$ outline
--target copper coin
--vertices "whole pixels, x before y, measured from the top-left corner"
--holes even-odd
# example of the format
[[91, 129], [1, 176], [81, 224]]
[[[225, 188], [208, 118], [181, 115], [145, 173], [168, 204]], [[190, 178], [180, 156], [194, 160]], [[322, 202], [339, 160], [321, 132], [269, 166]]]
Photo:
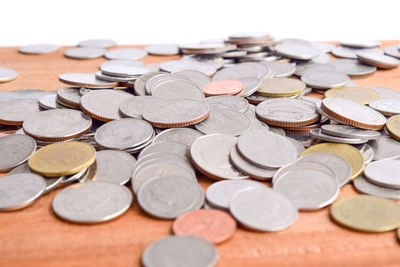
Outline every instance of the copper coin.
[[215, 244], [220, 243], [228, 239], [233, 235], [236, 230], [236, 221], [227, 213], [223, 211], [212, 209], [201, 209], [187, 212], [178, 217], [174, 222], [172, 226], [172, 230], [174, 234], [179, 235], [191, 235], [199, 237], [207, 240]]
[[203, 88], [204, 93], [206, 96], [227, 95], [234, 95], [239, 93], [244, 90], [244, 85], [241, 81], [235, 80], [218, 80], [220, 81], [215, 81], [208, 84]]

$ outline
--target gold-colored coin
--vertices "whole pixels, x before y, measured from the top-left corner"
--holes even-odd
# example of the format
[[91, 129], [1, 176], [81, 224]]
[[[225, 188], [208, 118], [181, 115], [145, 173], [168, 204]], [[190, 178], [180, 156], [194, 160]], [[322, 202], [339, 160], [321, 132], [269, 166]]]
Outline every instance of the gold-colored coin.
[[35, 172], [47, 177], [56, 177], [74, 174], [92, 165], [95, 160], [95, 156], [96, 152], [93, 146], [82, 142], [72, 141], [68, 142], [60, 142], [45, 146], [34, 153], [28, 162], [29, 167]]
[[350, 145], [346, 144], [330, 143], [322, 143], [310, 147], [305, 150], [301, 155], [302, 156], [312, 153], [318, 152], [322, 152], [334, 154], [341, 157], [347, 161], [350, 165], [352, 169], [351, 179], [353, 180], [361, 174], [364, 169], [365, 165], [364, 159], [360, 151], [354, 147]]
[[331, 89], [325, 92], [325, 97], [332, 97], [341, 98], [349, 100], [356, 102], [360, 104], [368, 104], [373, 101], [377, 100], [380, 98], [378, 93], [370, 89], [362, 87], [340, 87], [342, 88], [337, 88]]
[[400, 115], [395, 115], [388, 119], [387, 123], [386, 124], [386, 128], [390, 135], [394, 138], [400, 141]]
[[306, 87], [305, 83], [299, 80], [291, 78], [272, 78], [268, 79], [263, 79], [261, 83], [260, 87], [257, 92], [262, 96], [273, 97], [287, 97], [296, 95], [304, 91]]
[[400, 226], [400, 206], [395, 201], [388, 199], [373, 196], [363, 195], [357, 195], [344, 198], [338, 201], [331, 206], [330, 213], [334, 221], [346, 227], [360, 231], [371, 232], [382, 232], [394, 230]]

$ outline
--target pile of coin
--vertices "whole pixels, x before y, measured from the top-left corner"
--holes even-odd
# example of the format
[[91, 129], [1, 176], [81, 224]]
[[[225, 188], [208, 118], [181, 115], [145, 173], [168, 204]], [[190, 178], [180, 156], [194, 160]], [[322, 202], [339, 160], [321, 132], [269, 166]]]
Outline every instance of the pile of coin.
[[[341, 42], [340, 46], [297, 39], [275, 40], [267, 33], [231, 34], [227, 39], [206, 41], [196, 44], [148, 46], [145, 50], [130, 48], [106, 50], [116, 44], [111, 40], [86, 40], [64, 53], [68, 58], [85, 59], [103, 56], [107, 58], [96, 73], [66, 73], [59, 75], [59, 80], [69, 86], [50, 93], [38, 91], [4, 93], [0, 102], [0, 121], [6, 136], [0, 137], [0, 171], [11, 173], [0, 179], [0, 211], [24, 208], [45, 193], [68, 184], [53, 199], [52, 208], [57, 216], [68, 221], [82, 223], [95, 223], [113, 219], [128, 210], [134, 196], [145, 213], [158, 219], [175, 219], [171, 229], [175, 235], [157, 241], [147, 247], [141, 258], [145, 266], [161, 266], [166, 262], [173, 266], [213, 266], [217, 260], [217, 252], [214, 245], [227, 240], [235, 233], [237, 223], [244, 228], [266, 232], [286, 229], [295, 223], [299, 211], [316, 210], [331, 205], [331, 216], [335, 222], [352, 229], [377, 232], [394, 230], [400, 226], [400, 208], [392, 199], [400, 199], [400, 184], [396, 176], [400, 163], [400, 91], [382, 87], [358, 87], [349, 77], [371, 75], [379, 69], [397, 67], [400, 63], [398, 46], [379, 49], [380, 42]], [[179, 59], [146, 66], [138, 60], [148, 54], [155, 56], [185, 54]], [[359, 192], [372, 196], [361, 195], [343, 198], [335, 203], [341, 188], [351, 182]], [[25, 53], [45, 53], [53, 51], [55, 47], [40, 45], [19, 49]], [[198, 184], [197, 172], [216, 181], [205, 190]], [[306, 96], [312, 91], [321, 94], [322, 100]], [[329, 52], [342, 59], [330, 60]], [[124, 185], [130, 182], [133, 193]], [[264, 181], [271, 182], [271, 189]]]

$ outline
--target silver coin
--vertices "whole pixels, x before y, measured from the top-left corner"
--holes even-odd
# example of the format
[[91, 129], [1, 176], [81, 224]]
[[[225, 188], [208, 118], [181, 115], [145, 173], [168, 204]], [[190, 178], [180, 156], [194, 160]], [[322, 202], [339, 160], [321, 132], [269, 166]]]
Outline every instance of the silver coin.
[[34, 200], [41, 196], [45, 188], [45, 182], [43, 178], [39, 175], [32, 173], [16, 173], [18, 174], [6, 175], [0, 179], [0, 211], [9, 211], [21, 209], [26, 207], [33, 203]]
[[296, 38], [286, 38], [284, 39], [279, 41], [279, 43], [286, 44], [293, 44], [300, 45], [308, 47], [311, 47], [312, 45], [312, 43], [310, 41], [302, 39]]
[[75, 108], [80, 105], [80, 101], [81, 97], [80, 92], [80, 88], [78, 87], [68, 87], [64, 88], [60, 88], [58, 91], [57, 89], [57, 99], [60, 103], [69, 107]]
[[181, 59], [182, 61], [186, 61], [197, 62], [203, 63], [211, 65], [216, 69], [220, 69], [224, 63], [224, 59], [221, 57], [217, 55], [209, 54], [193, 54], [191, 55], [184, 55]]
[[182, 71], [177, 71], [172, 74], [175, 74], [180, 75], [185, 77], [190, 81], [194, 83], [197, 87], [201, 89], [205, 87], [204, 86], [213, 81], [212, 80], [212, 79], [208, 76], [201, 72], [194, 70], [180, 70]]
[[43, 96], [39, 98], [39, 102], [38, 103], [40, 107], [40, 108], [48, 110], [53, 109], [61, 109], [65, 108], [65, 107], [58, 103], [57, 100], [57, 95], [55, 94], [50, 94], [48, 95], [43, 95]]
[[152, 95], [160, 98], [167, 99], [182, 99], [203, 100], [204, 98], [204, 94], [202, 90], [198, 87], [192, 83], [187, 81], [181, 80], [172, 80], [170, 81], [166, 81], [158, 84], [153, 87], [151, 91]]
[[331, 65], [327, 64], [319, 63], [314, 63], [306, 62], [308, 63], [304, 63], [296, 64], [296, 70], [294, 74], [298, 76], [301, 76], [307, 72], [310, 71], [320, 72], [325, 71], [335, 71], [335, 67]]
[[310, 45], [315, 49], [323, 53], [329, 53], [336, 47], [332, 44], [326, 43], [314, 42]]
[[352, 48], [348, 47], [338, 46], [339, 47], [335, 47], [332, 51], [332, 54], [336, 56], [337, 57], [342, 58], [357, 59], [357, 52], [360, 51], [367, 51], [378, 54], [383, 54], [383, 52], [382, 50], [378, 48], [364, 49]]
[[331, 61], [327, 63], [335, 67], [336, 71], [337, 71], [341, 72], [350, 76], [358, 76], [367, 75], [375, 72], [376, 71], [376, 67], [375, 66], [367, 65], [362, 63], [357, 60], [349, 59], [339, 59], [337, 60], [331, 60]]
[[181, 127], [191, 125], [199, 122], [207, 118], [210, 111], [210, 109], [207, 104], [200, 101], [187, 99], [176, 99], [172, 100], [166, 100], [162, 103], [152, 103], [153, 105], [145, 109], [142, 114], [143, 119], [160, 128]]
[[358, 60], [364, 63], [375, 66], [379, 68], [388, 69], [395, 68], [400, 65], [400, 60], [397, 59], [397, 58], [385, 55], [367, 51], [359, 51], [355, 54], [357, 54]]
[[400, 48], [399, 50], [398, 45], [391, 45], [393, 46], [386, 47], [384, 50], [385, 54], [386, 54], [393, 57], [400, 58]]
[[58, 193], [53, 200], [52, 207], [56, 215], [65, 220], [78, 223], [95, 223], [107, 221], [117, 217], [124, 213], [130, 206], [132, 202], [132, 194], [126, 187], [116, 184], [93, 181], [95, 182], [76, 184], [69, 186]]
[[223, 110], [227, 106], [239, 112], [243, 113], [247, 111], [249, 106], [249, 104], [247, 100], [242, 97], [236, 96], [225, 95], [223, 96], [214, 96], [205, 98], [205, 103], [207, 103], [210, 107], [213, 110], [222, 108]]
[[318, 89], [327, 89], [341, 87], [345, 85], [349, 82], [350, 79], [349, 79], [348, 75], [339, 72], [333, 71], [308, 71], [302, 75], [301, 79], [307, 86]]
[[380, 41], [360, 41], [355, 40], [351, 41], [342, 41], [341, 40], [340, 45], [348, 47], [359, 48], [371, 48], [378, 47], [382, 44], [381, 43]]
[[104, 48], [108, 48], [112, 47], [116, 45], [116, 42], [112, 40], [108, 39], [88, 39], [90, 40], [85, 40], [78, 43], [77, 46], [80, 47], [91, 47]]
[[273, 188], [276, 191], [284, 195], [290, 199], [299, 210], [312, 210], [324, 207], [332, 203], [337, 197], [340, 190], [335, 176], [329, 173], [323, 171], [317, 166], [321, 163], [311, 162], [306, 162], [307, 164], [302, 165], [302, 162], [298, 162], [296, 168], [284, 168], [279, 171], [279, 178], [274, 179]]
[[123, 101], [120, 105], [119, 110], [122, 115], [122, 116], [127, 117], [140, 119], [142, 118], [142, 114], [146, 107], [152, 106], [154, 102], [155, 103], [161, 103], [165, 102], [161, 99], [153, 96], [134, 96], [136, 97], [131, 97]]
[[249, 177], [241, 173], [233, 167], [229, 160], [229, 154], [232, 147], [236, 144], [237, 138], [229, 135], [219, 134], [210, 134], [197, 138], [192, 145], [190, 149], [190, 158], [198, 170], [208, 177], [219, 179], [244, 179]]
[[321, 125], [321, 129], [322, 133], [323, 133], [334, 136], [353, 139], [362, 139], [367, 140], [376, 139], [380, 137], [381, 136], [380, 132], [372, 130], [367, 130], [356, 128], [352, 126], [347, 125], [343, 125], [325, 124], [326, 125]]
[[145, 49], [149, 54], [154, 55], [159, 55], [164, 56], [175, 55], [179, 54], [179, 49], [177, 45], [150, 45], [152, 46], [147, 46]]
[[131, 148], [137, 147], [145, 143], [150, 140], [154, 132], [154, 131], [151, 125], [143, 120], [127, 118], [128, 119], [122, 119], [109, 122], [99, 127], [94, 136], [95, 141], [102, 147], [110, 149], [121, 150], [125, 150]]
[[37, 146], [35, 140], [29, 136], [25, 135], [15, 134], [13, 135], [9, 135], [0, 137], [0, 172], [6, 172], [28, 160], [36, 150]]
[[269, 66], [268, 68], [258, 63], [253, 63], [258, 65], [250, 65], [247, 63], [242, 63], [232, 67], [224, 68], [220, 70], [213, 76], [213, 80], [215, 81], [224, 80], [239, 80], [243, 78], [253, 77], [257, 78], [262, 79], [267, 76], [268, 78], [273, 76], [273, 72], [272, 70]]
[[302, 143], [301, 143], [297, 140], [293, 138], [289, 137], [286, 137], [294, 146], [296, 148], [297, 156], [298, 158], [305, 150], [305, 149]]
[[185, 177], [170, 175], [166, 175], [157, 178], [151, 179], [140, 187], [137, 196], [138, 202], [144, 211], [155, 217], [165, 219], [172, 219], [176, 218], [182, 214], [192, 210], [196, 210], [201, 208], [205, 199], [203, 190], [198, 183]]
[[64, 184], [69, 184], [79, 180], [83, 177], [88, 173], [88, 168], [87, 168], [82, 169], [82, 170], [75, 174], [66, 176], [62, 176], [63, 178], [61, 182], [61, 184], [66, 185]]
[[46, 141], [52, 139], [56, 140], [69, 139], [79, 136], [89, 131], [92, 125], [92, 119], [87, 115], [80, 111], [68, 109], [55, 109], [44, 111], [34, 114], [24, 121], [22, 126], [25, 132], [37, 139]]
[[142, 255], [141, 261], [144, 267], [175, 267], [180, 266], [203, 267], [210, 267], [216, 264], [218, 257], [217, 251], [214, 245], [207, 240], [193, 236], [179, 236], [173, 235], [154, 242], [146, 248]]
[[238, 138], [237, 147], [241, 156], [253, 164], [262, 168], [278, 168], [295, 161], [297, 157], [297, 151], [293, 144], [284, 137], [271, 132], [261, 131], [253, 132], [255, 131], [250, 131], [245, 133]]
[[318, 55], [318, 50], [314, 49], [314, 48], [302, 45], [296, 44], [281, 43], [275, 46], [275, 50], [277, 54], [282, 56], [287, 57], [294, 59], [301, 60], [309, 60]]
[[400, 189], [400, 182], [398, 178], [398, 174], [400, 170], [400, 159], [384, 159], [386, 160], [381, 160], [373, 162], [367, 165], [364, 170], [364, 174], [367, 180], [375, 184], [385, 187], [396, 189]]
[[327, 134], [323, 133], [319, 128], [317, 129], [313, 129], [309, 131], [310, 136], [315, 138], [321, 140], [328, 142], [338, 143], [353, 144], [362, 144], [368, 142], [368, 140], [362, 139], [357, 139], [340, 137], [334, 136]]
[[370, 182], [364, 177], [366, 176], [361, 175], [353, 181], [353, 185], [354, 185], [356, 189], [362, 193], [374, 196], [386, 198], [396, 199], [400, 199], [400, 191], [399, 189], [395, 189], [383, 187]]
[[100, 69], [102, 67], [110, 66], [111, 65], [115, 65], [131, 67], [145, 67], [144, 63], [140, 61], [127, 59], [118, 59], [114, 60], [108, 60], [104, 62], [100, 65]]
[[127, 153], [122, 151], [108, 150], [96, 151], [96, 158], [98, 173], [96, 179], [96, 181], [113, 183], [122, 185], [128, 182], [131, 178], [132, 174], [136, 161], [134, 157]]
[[178, 80], [180, 81], [181, 80], [186, 81], [191, 83], [186, 77], [178, 74], [176, 74], [160, 73], [160, 74], [153, 77], [149, 79], [146, 83], [145, 88], [146, 94], [147, 94], [151, 95], [153, 90], [156, 85], [166, 82]]
[[141, 96], [146, 95], [146, 85], [148, 81], [149, 80], [154, 77], [160, 75], [165, 74], [164, 72], [160, 72], [156, 71], [154, 72], [150, 72], [143, 75], [138, 78], [135, 82], [134, 86], [135, 94]]
[[0, 83], [5, 82], [7, 82], [16, 79], [18, 75], [18, 73], [14, 70], [8, 68], [0, 67]]
[[122, 118], [121, 117], [119, 111], [119, 107], [122, 102], [134, 96], [128, 93], [115, 90], [96, 90], [88, 93], [82, 96], [80, 103], [81, 107], [84, 112], [97, 119], [103, 121], [108, 121]]
[[373, 159], [375, 154], [373, 149], [372, 146], [367, 143], [368, 144], [364, 144], [356, 145], [355, 146], [361, 153], [363, 155], [364, 161], [365, 164], [369, 164]]
[[73, 48], [66, 50], [65, 49], [64, 55], [67, 57], [77, 59], [91, 59], [101, 57], [107, 52], [107, 50], [102, 48], [90, 47], [75, 47], [77, 48]]
[[212, 184], [207, 188], [206, 193], [206, 199], [209, 204], [216, 208], [224, 210], [228, 210], [231, 199], [235, 194], [241, 190], [248, 188], [265, 188], [266, 186], [262, 183], [251, 180], [225, 180], [223, 181], [219, 181]]
[[40, 108], [38, 104], [38, 100], [32, 99], [12, 99], [8, 100], [2, 101], [0, 103], [1, 108], [0, 109], [0, 124], [11, 125], [22, 125], [23, 121], [30, 117], [34, 113], [40, 112]]
[[252, 117], [254, 118], [249, 118], [250, 120], [250, 126], [248, 130], [251, 131], [269, 131], [269, 126], [266, 124], [260, 121], [256, 118]]
[[242, 78], [239, 80], [243, 83], [244, 87], [244, 92], [239, 95], [242, 97], [246, 97], [251, 95], [256, 92], [259, 88], [261, 84], [261, 79], [254, 77], [245, 77], [247, 78]]
[[[277, 231], [282, 230], [292, 225], [296, 221], [298, 212], [296, 208], [288, 198], [281, 194], [266, 187], [267, 188], [246, 188], [236, 193], [232, 198], [230, 202], [229, 209], [234, 218], [242, 225], [248, 228], [260, 231]], [[247, 208], [251, 206], [251, 209]]]
[[165, 141], [163, 142], [157, 142], [153, 143], [142, 150], [138, 156], [138, 159], [142, 159], [141, 158], [150, 154], [157, 153], [171, 153], [182, 157], [187, 158], [188, 154], [188, 150], [189, 148], [187, 145], [180, 143], [172, 141]]
[[374, 158], [372, 159], [378, 161], [376, 160], [390, 159], [399, 158], [400, 156], [400, 142], [397, 141], [388, 137], [382, 136], [381, 137], [375, 140], [370, 141], [370, 143], [369, 143], [373, 149], [374, 153]]
[[100, 80], [118, 82], [123, 83], [127, 83], [136, 81], [138, 76], [126, 77], [114, 76], [105, 74], [100, 71], [99, 71], [95, 73], [96, 78]]
[[168, 72], [172, 73], [183, 70], [195, 70], [203, 73], [209, 76], [213, 75], [217, 70], [217, 69], [214, 64], [209, 64], [201, 62], [185, 60], [173, 60], [175, 61], [170, 61], [164, 62], [160, 65], [160, 69]]
[[113, 65], [107, 64], [109, 65], [101, 66], [100, 69], [103, 74], [121, 77], [136, 77], [149, 72], [146, 68], [142, 67], [133, 66], [121, 65], [111, 64]]
[[109, 59], [125, 59], [136, 60], [145, 57], [147, 54], [147, 52], [143, 50], [134, 48], [118, 48], [120, 49], [116, 49], [108, 51], [105, 55], [106, 58]]
[[160, 71], [160, 67], [161, 63], [152, 63], [154, 64], [149, 64], [145, 65], [145, 68], [150, 72], [155, 72]]
[[60, 75], [59, 74], [59, 78], [60, 82], [67, 84], [89, 88], [112, 88], [118, 85], [114, 82], [109, 82], [100, 80], [96, 78], [95, 73], [65, 73]]
[[271, 67], [274, 73], [274, 76], [272, 76], [276, 78], [279, 77], [288, 77], [292, 75], [293, 75], [296, 70], [296, 64], [294, 63], [289, 63], [277, 61], [273, 61], [269, 62], [263, 62], [261, 63], [262, 65]]
[[162, 131], [161, 133], [160, 133], [154, 138], [153, 143], [165, 142], [166, 141], [171, 142], [175, 142], [186, 145], [190, 147], [195, 140], [199, 137], [203, 136], [203, 133], [194, 129], [188, 128], [173, 128]]
[[174, 154], [167, 152], [154, 152], [156, 153], [151, 153], [141, 157], [136, 163], [135, 168], [139, 169], [140, 167], [141, 169], [141, 165], [148, 164], [148, 162], [153, 161], [151, 162], [162, 161], [172, 161], [176, 163], [184, 165], [190, 169], [193, 169], [193, 167], [189, 160], [186, 156], [182, 156], [175, 154]]
[[397, 98], [395, 99], [400, 99], [400, 92], [394, 89], [384, 87], [368, 86], [370, 87], [365, 87], [372, 90], [373, 90], [378, 93], [381, 99], [391, 98], [392, 99]]
[[46, 54], [55, 52], [61, 49], [59, 45], [49, 44], [31, 44], [33, 45], [28, 45], [19, 47], [18, 51], [21, 53], [28, 54]]
[[400, 98], [398, 99], [391, 99], [385, 98], [387, 99], [381, 99], [370, 102], [368, 105], [382, 114], [386, 116], [392, 116], [400, 114]]
[[249, 107], [247, 111], [243, 113], [250, 118], [256, 118], [256, 112], [255, 114], [256, 106], [252, 104], [249, 104]]

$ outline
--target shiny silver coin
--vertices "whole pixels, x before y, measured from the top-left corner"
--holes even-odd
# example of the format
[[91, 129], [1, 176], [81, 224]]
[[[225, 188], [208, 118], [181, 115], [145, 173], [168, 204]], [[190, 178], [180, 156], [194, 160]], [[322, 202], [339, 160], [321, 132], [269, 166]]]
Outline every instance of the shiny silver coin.
[[127, 118], [128, 119], [122, 119], [109, 122], [99, 127], [96, 132], [94, 138], [97, 144], [107, 149], [124, 150], [138, 147], [143, 144], [147, 142], [153, 137], [154, 131], [151, 125], [143, 120]]
[[0, 179], [0, 211], [9, 211], [21, 209], [26, 207], [33, 203], [34, 200], [41, 196], [44, 190], [46, 185], [44, 180], [42, 176], [32, 173], [16, 173], [18, 174], [6, 175]]
[[400, 189], [400, 182], [398, 178], [398, 174], [400, 170], [400, 159], [384, 159], [386, 160], [381, 160], [373, 162], [367, 165], [364, 170], [364, 174], [367, 180], [373, 183], [384, 187], [396, 189]]
[[272, 132], [282, 136], [285, 136], [285, 132], [284, 129], [276, 127], [273, 127], [269, 126], [269, 130]]
[[76, 184], [69, 186], [58, 193], [53, 200], [52, 204], [52, 208], [56, 215], [65, 220], [78, 223], [95, 223], [107, 221], [117, 217], [124, 213], [130, 206], [132, 202], [132, 194], [126, 187], [116, 184], [93, 181], [93, 182]]
[[381, 100], [382, 99], [387, 99], [385, 98], [394, 99], [400, 99], [400, 92], [394, 89], [390, 88], [383, 87], [369, 86], [370, 87], [365, 87], [372, 90], [373, 90], [379, 94]]
[[310, 61], [312, 63], [325, 64], [329, 62], [330, 58], [331, 57], [327, 54], [325, 53], [318, 53], [317, 56], [313, 57]]
[[380, 48], [362, 49], [352, 48], [348, 47], [338, 46], [339, 47], [335, 47], [332, 51], [332, 54], [336, 56], [337, 57], [342, 58], [357, 59], [357, 52], [360, 51], [368, 51], [372, 53], [381, 54], [383, 54], [383, 52]]
[[362, 144], [368, 142], [368, 140], [362, 139], [347, 138], [334, 136], [327, 134], [323, 133], [318, 127], [318, 129], [314, 129], [310, 130], [310, 136], [314, 138], [328, 142], [338, 143], [353, 144]]
[[195, 70], [203, 73], [209, 76], [212, 76], [217, 70], [217, 69], [214, 64], [209, 64], [201, 62], [194, 61], [188, 60], [175, 60], [173, 61], [169, 61], [165, 62], [160, 65], [160, 69], [164, 71], [172, 73], [183, 70]]
[[251, 53], [249, 52], [244, 56], [240, 57], [240, 60], [243, 60], [243, 62], [246, 62], [248, 59], [250, 63], [253, 60], [257, 61], [258, 60], [262, 59], [269, 55], [269, 53], [267, 52], [261, 51], [263, 52], [255, 52]]
[[348, 47], [357, 48], [371, 48], [378, 47], [382, 44], [381, 43], [380, 41], [342, 41], [341, 40], [340, 45]]
[[213, 266], [216, 264], [218, 257], [217, 251], [214, 245], [207, 240], [193, 236], [181, 236], [173, 235], [154, 242], [146, 248], [142, 255], [141, 261], [144, 267], [168, 267], [185, 266], [198, 267]]
[[145, 67], [144, 63], [140, 61], [127, 59], [117, 59], [113, 60], [108, 60], [104, 62], [100, 65], [100, 69], [102, 67], [110, 66], [111, 65], [115, 65], [131, 67]]
[[33, 45], [28, 45], [19, 47], [18, 52], [26, 54], [46, 54], [55, 52], [61, 49], [59, 45], [49, 44], [31, 44]]
[[116, 45], [116, 42], [112, 40], [108, 39], [88, 39], [90, 40], [85, 40], [78, 43], [77, 46], [80, 47], [91, 47], [104, 48], [108, 48], [112, 47]]
[[112, 88], [118, 85], [117, 84], [116, 82], [103, 81], [96, 78], [95, 73], [66, 73], [64, 74], [59, 75], [59, 81], [65, 84], [89, 88]]
[[203, 190], [197, 182], [187, 178], [173, 175], [168, 175], [155, 178], [150, 180], [141, 186], [137, 195], [138, 202], [142, 209], [149, 214], [155, 217], [165, 219], [173, 219], [188, 211], [200, 209], [203, 205], [205, 199]]
[[[186, 158], [188, 157], [188, 151], [189, 147], [186, 145], [181, 143], [170, 141], [166, 141], [162, 142], [157, 142], [152, 144], [148, 146], [144, 149], [141, 152], [138, 156], [138, 159], [142, 159], [141, 158], [150, 154], [157, 153], [170, 153]], [[179, 129], [181, 128], [176, 128]]]
[[240, 81], [243, 83], [244, 87], [244, 92], [239, 95], [242, 97], [247, 97], [255, 93], [260, 87], [261, 83], [261, 79], [254, 77], [249, 77], [245, 78], [241, 78]]
[[16, 71], [8, 68], [2, 67], [0, 67], [0, 83], [5, 82], [11, 81], [17, 78], [18, 74]]
[[383, 54], [379, 54], [367, 51], [359, 51], [355, 54], [357, 54], [358, 60], [366, 64], [372, 65], [378, 67], [378, 68], [387, 69], [395, 68], [400, 65], [400, 60], [394, 57], [388, 56]]
[[372, 147], [372, 146], [367, 143], [368, 144], [364, 144], [356, 145], [355, 146], [361, 153], [363, 156], [365, 165], [366, 164], [368, 164], [373, 160], [374, 156], [374, 151]]
[[154, 71], [156, 72], [150, 72], [143, 75], [138, 78], [135, 82], [134, 86], [135, 94], [141, 96], [145, 95], [147, 94], [146, 89], [146, 85], [148, 81], [149, 80], [153, 77], [164, 74], [166, 73], [162, 72]]
[[317, 56], [319, 52], [315, 49], [311, 47], [295, 44], [281, 43], [277, 45], [276, 44], [275, 49], [276, 53], [281, 56], [287, 57], [292, 59], [303, 60], [309, 60]]
[[343, 125], [325, 124], [326, 125], [321, 125], [321, 129], [322, 133], [323, 133], [334, 136], [353, 139], [362, 139], [367, 140], [376, 139], [380, 137], [381, 136], [380, 132], [372, 130], [366, 130], [347, 125]]
[[[250, 188], [244, 189], [236, 193], [232, 198], [230, 202], [229, 209], [234, 218], [242, 225], [247, 228], [260, 231], [278, 231], [289, 227], [296, 221], [298, 213], [297, 209], [288, 198], [281, 194], [266, 187], [267, 188]], [[251, 205], [252, 209], [247, 208]]]
[[36, 150], [37, 146], [35, 141], [32, 137], [25, 135], [17, 134], [9, 135], [0, 137], [0, 172], [6, 172], [28, 160]]
[[65, 51], [64, 54], [67, 57], [77, 59], [91, 59], [101, 57], [107, 52], [107, 50], [102, 48], [90, 47], [75, 47], [77, 48], [72, 48]]
[[400, 48], [399, 50], [398, 45], [395, 45], [387, 47], [384, 49], [385, 54], [386, 54], [390, 56], [395, 57], [399, 59], [400, 57]]
[[353, 81], [350, 80], [345, 86], [350, 87], [358, 87], [358, 84]]
[[205, 135], [196, 139], [190, 148], [190, 157], [196, 168], [206, 176], [216, 179], [245, 179], [249, 177], [235, 169], [229, 160], [229, 155], [231, 148], [237, 143], [237, 138], [229, 135], [219, 134], [211, 134], [209, 135]]
[[237, 148], [241, 156], [253, 164], [262, 168], [278, 168], [295, 161], [297, 157], [297, 151], [293, 144], [286, 138], [272, 132], [260, 131], [255, 132], [250, 130], [249, 132], [242, 134], [238, 139]]
[[374, 151], [374, 156], [373, 160], [378, 161], [376, 160], [390, 159], [399, 158], [400, 156], [400, 142], [397, 141], [388, 137], [382, 136], [381, 137], [375, 140], [370, 141], [369, 145], [370, 144]]
[[78, 87], [67, 87], [65, 88], [60, 88], [57, 92], [57, 101], [63, 105], [73, 108], [75, 108], [79, 107], [80, 103], [81, 96], [80, 93], [80, 88]]
[[11, 99], [9, 100], [1, 101], [0, 116], [0, 124], [11, 125], [22, 125], [23, 121], [30, 117], [34, 113], [40, 112], [40, 108], [38, 104], [38, 100], [32, 99]]
[[315, 63], [306, 62], [308, 63], [304, 63], [296, 64], [296, 70], [294, 74], [298, 76], [302, 76], [305, 73], [309, 71], [318, 71], [316, 72], [323, 71], [335, 71], [335, 67], [331, 65], [327, 64]]
[[81, 109], [86, 113], [92, 117], [99, 120], [104, 121], [109, 121], [121, 118], [119, 111], [119, 107], [122, 102], [134, 96], [125, 92], [120, 91], [116, 90], [96, 90], [88, 93], [82, 96], [80, 101]]
[[308, 71], [301, 76], [301, 79], [307, 86], [318, 89], [327, 89], [341, 87], [347, 84], [350, 80], [349, 76], [343, 73], [335, 71]]
[[186, 156], [182, 156], [175, 154], [174, 154], [167, 152], [154, 152], [156, 153], [151, 153], [141, 157], [136, 163], [135, 168], [140, 169], [142, 165], [149, 164], [150, 161], [154, 163], [154, 162], [163, 161], [172, 161], [179, 164], [180, 165], [185, 165], [188, 169], [193, 169], [193, 167], [189, 160]]
[[395, 189], [383, 187], [370, 182], [364, 177], [366, 176], [361, 175], [353, 181], [353, 184], [356, 189], [362, 193], [374, 196], [386, 198], [396, 199], [400, 199], [400, 191], [399, 189]]
[[163, 103], [165, 101], [161, 99], [153, 96], [134, 96], [136, 97], [131, 97], [123, 101], [120, 105], [119, 110], [123, 117], [127, 117], [141, 119], [143, 111], [148, 107], [159, 103]]
[[204, 134], [220, 133], [229, 135], [236, 136], [240, 135], [249, 130], [251, 123], [250, 119], [244, 114], [229, 108], [225, 109], [211, 110], [209, 115], [207, 119], [199, 123], [195, 124], [196, 129]]
[[295, 63], [291, 63], [276, 61], [271, 61], [269, 62], [263, 62], [261, 63], [262, 65], [271, 67], [274, 73], [273, 77], [275, 78], [280, 77], [288, 77], [292, 75], [293, 75], [296, 70], [296, 65]]
[[177, 45], [153, 45], [145, 47], [145, 49], [149, 54], [154, 55], [164, 56], [175, 55], [179, 54], [179, 49]]
[[339, 59], [337, 60], [331, 60], [331, 61], [327, 63], [335, 67], [336, 71], [337, 71], [341, 72], [350, 76], [358, 76], [367, 75], [375, 72], [376, 71], [376, 67], [375, 66], [367, 65], [362, 63], [357, 60], [349, 59]]
[[202, 90], [197, 86], [191, 82], [183, 80], [169, 80], [171, 81], [166, 81], [157, 84], [152, 88], [151, 93], [153, 96], [158, 97], [164, 99], [181, 99], [204, 100], [204, 94]]
[[195, 70], [180, 70], [182, 71], [177, 71], [172, 74], [175, 74], [180, 75], [185, 77], [190, 81], [195, 84], [198, 88], [202, 89], [206, 85], [211, 82], [212, 82], [212, 79], [210, 77], [203, 73]]
[[236, 96], [231, 96], [226, 95], [222, 96], [216, 96], [208, 97], [203, 101], [208, 104], [212, 110], [220, 109], [224, 109], [227, 107], [229, 107], [239, 112], [243, 113], [247, 111], [249, 106], [249, 104], [247, 100], [242, 97]]
[[196, 44], [181, 44], [180, 43], [179, 48], [183, 54], [190, 54], [213, 55], [222, 53], [236, 49], [236, 45], [232, 44], [224, 43], [198, 43]]
[[45, 95], [39, 98], [39, 102], [38, 103], [40, 107], [40, 108], [48, 110], [53, 109], [61, 109], [65, 108], [65, 107], [58, 103], [57, 100], [57, 95], [55, 94], [48, 94], [50, 95]]
[[100, 69], [103, 74], [114, 76], [123, 77], [135, 77], [140, 76], [148, 72], [148, 70], [143, 67], [132, 66], [122, 65], [111, 65], [107, 64], [109, 65], [101, 66]]
[[203, 133], [194, 129], [188, 128], [171, 128], [173, 129], [168, 129], [163, 131], [156, 136], [153, 140], [153, 143], [166, 142], [175, 142], [186, 145], [190, 147], [195, 140], [199, 137], [203, 136]]
[[392, 116], [400, 114], [400, 98], [398, 99], [390, 99], [386, 98], [388, 99], [381, 99], [370, 102], [368, 105], [382, 114], [386, 116]]
[[132, 82], [136, 81], [139, 76], [124, 77], [109, 75], [105, 74], [100, 71], [99, 71], [95, 73], [96, 78], [100, 80], [115, 82], [126, 83]]
[[97, 173], [96, 181], [113, 183], [122, 185], [128, 182], [131, 178], [134, 168], [136, 161], [134, 157], [127, 153], [123, 151], [108, 150], [96, 151], [96, 158], [98, 174]]
[[323, 53], [329, 53], [336, 47], [332, 44], [326, 43], [314, 42], [310, 45], [315, 49]]
[[105, 55], [106, 58], [109, 59], [125, 59], [136, 60], [145, 57], [147, 54], [147, 52], [143, 50], [134, 48], [118, 48], [120, 49], [116, 49], [108, 51]]

